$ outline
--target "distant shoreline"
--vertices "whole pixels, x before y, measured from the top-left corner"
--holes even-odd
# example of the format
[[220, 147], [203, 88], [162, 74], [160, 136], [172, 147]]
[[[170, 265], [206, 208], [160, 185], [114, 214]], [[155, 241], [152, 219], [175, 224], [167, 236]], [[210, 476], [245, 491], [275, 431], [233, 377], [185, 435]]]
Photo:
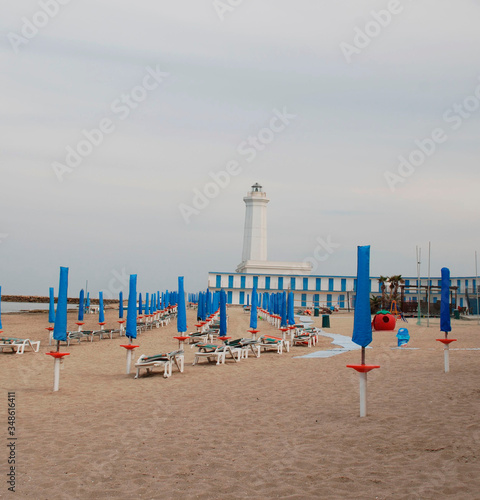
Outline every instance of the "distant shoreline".
[[[37, 303], [49, 303], [49, 296], [33, 296], [11, 295], [2, 295], [1, 300], [5, 302], [14, 302]], [[74, 298], [68, 298], [66, 303], [73, 304], [79, 304], [79, 298], [78, 297]], [[104, 299], [105, 304], [117, 303], [120, 301], [117, 299]], [[97, 298], [90, 298], [90, 304], [99, 304], [99, 299]], [[57, 297], [55, 297], [53, 302], [57, 303]]]

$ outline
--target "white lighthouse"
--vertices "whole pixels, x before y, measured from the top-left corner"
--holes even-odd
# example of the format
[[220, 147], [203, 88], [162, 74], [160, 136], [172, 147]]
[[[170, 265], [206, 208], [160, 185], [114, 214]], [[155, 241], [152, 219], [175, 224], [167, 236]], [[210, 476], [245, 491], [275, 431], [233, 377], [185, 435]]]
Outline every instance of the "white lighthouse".
[[262, 189], [262, 186], [257, 183], [252, 186], [252, 190], [243, 199], [246, 205], [243, 246], [242, 261], [236, 269], [236, 273], [274, 273], [291, 275], [296, 274], [303, 275], [311, 273], [311, 264], [303, 262], [272, 262], [267, 260], [267, 205], [270, 201]]
[[242, 262], [253, 260], [256, 261], [267, 261], [267, 205], [270, 200], [266, 198], [266, 193], [262, 191], [262, 187], [257, 183], [252, 186], [252, 191], [247, 194], [243, 199], [246, 206], [243, 247]]

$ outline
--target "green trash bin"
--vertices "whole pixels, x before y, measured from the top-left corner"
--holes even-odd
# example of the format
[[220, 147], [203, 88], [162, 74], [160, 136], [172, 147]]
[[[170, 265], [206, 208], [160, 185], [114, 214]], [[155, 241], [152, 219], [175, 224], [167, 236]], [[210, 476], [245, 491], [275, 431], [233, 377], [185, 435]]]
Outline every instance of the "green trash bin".
[[319, 315], [319, 308], [315, 308], [314, 311], [314, 316], [318, 317]]
[[328, 314], [324, 314], [323, 316], [322, 314], [322, 328], [330, 328], [330, 317]]
[[454, 312], [454, 319], [460, 319], [460, 311], [457, 309], [455, 309]]

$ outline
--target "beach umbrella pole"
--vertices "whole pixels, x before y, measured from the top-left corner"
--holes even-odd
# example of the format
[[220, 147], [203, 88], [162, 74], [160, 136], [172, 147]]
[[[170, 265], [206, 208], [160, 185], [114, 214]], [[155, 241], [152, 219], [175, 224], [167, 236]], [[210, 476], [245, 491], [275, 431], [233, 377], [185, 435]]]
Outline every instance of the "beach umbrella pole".
[[[127, 349], [127, 353], [126, 368], [126, 374], [130, 374], [131, 364], [132, 353], [132, 349]], [[130, 337], [129, 344], [133, 343], [132, 342], [132, 339]]]
[[449, 346], [450, 345], [446, 344], [444, 346], [444, 369], [445, 373], [448, 373], [449, 371]]
[[61, 358], [55, 358], [54, 361], [54, 384], [53, 391], [55, 392], [59, 390], [60, 369]]
[[367, 373], [365, 372], [363, 373], [359, 373], [360, 400], [360, 417], [365, 417], [367, 414]]

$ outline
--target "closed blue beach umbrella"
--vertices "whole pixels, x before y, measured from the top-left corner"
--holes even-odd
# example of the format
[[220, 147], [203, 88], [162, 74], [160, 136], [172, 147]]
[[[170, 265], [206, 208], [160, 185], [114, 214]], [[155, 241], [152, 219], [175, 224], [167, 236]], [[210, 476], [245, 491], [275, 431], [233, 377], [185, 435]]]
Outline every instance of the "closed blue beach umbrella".
[[142, 299], [142, 295], [143, 294], [139, 293], [138, 304], [138, 314], [141, 315], [142, 315], [143, 311]]
[[287, 316], [288, 323], [289, 325], [293, 325], [295, 324], [294, 311], [294, 294], [293, 292], [289, 292], [288, 297], [288, 312]]
[[187, 331], [186, 306], [185, 302], [184, 283], [184, 277], [178, 277], [178, 302], [177, 325], [177, 330], [179, 333], [183, 333]]
[[149, 303], [149, 293], [146, 293], [145, 298], [145, 315], [149, 315], [150, 314]]
[[370, 246], [359, 246], [357, 250], [357, 286], [353, 333], [352, 337], [352, 341], [364, 348], [370, 344], [372, 340], [372, 332], [370, 302], [370, 278], [369, 274], [370, 262]]
[[85, 290], [81, 289], [79, 297], [79, 303], [78, 320], [79, 322], [83, 321], [84, 317], [84, 291]]
[[55, 321], [55, 315], [54, 296], [54, 288], [50, 286], [49, 291], [49, 318], [48, 322], [53, 324]]
[[91, 293], [87, 292], [86, 305], [87, 309], [90, 308], [90, 294]]
[[207, 289], [205, 298], [206, 310], [206, 316], [208, 317], [211, 313], [212, 312], [210, 308], [210, 293], [209, 289]]
[[104, 313], [103, 293], [104, 292], [101, 292], [103, 291], [99, 292], [99, 323], [105, 322]]
[[137, 275], [130, 275], [129, 286], [129, 291], [127, 311], [126, 330], [126, 336], [134, 340], [137, 336], [137, 294], [136, 290], [137, 282]]
[[447, 333], [451, 331], [451, 326], [450, 309], [449, 298], [450, 276], [450, 272], [448, 268], [441, 268], [441, 293], [440, 316], [440, 331]]
[[227, 334], [227, 318], [226, 299], [226, 295], [224, 290], [222, 289], [220, 292], [220, 325], [219, 336], [224, 338]]
[[206, 302], [205, 300], [206, 296], [204, 292], [203, 291], [200, 295], [199, 302], [199, 306], [201, 303], [201, 314], [199, 314], [200, 317], [202, 321], [205, 321], [206, 319]]
[[123, 293], [121, 290], [119, 293], [119, 318], [122, 319], [123, 319], [124, 315], [123, 294]]
[[286, 327], [287, 325], [287, 298], [285, 290], [282, 295], [281, 302], [281, 327]]
[[[58, 297], [53, 334], [53, 339], [58, 341], [58, 342], [67, 340], [67, 305], [68, 283], [68, 273], [69, 269], [65, 267], [60, 267], [60, 275]], [[57, 351], [58, 349], [58, 344], [57, 345]]]
[[254, 287], [252, 291], [252, 301], [250, 315], [250, 328], [253, 329], [257, 329], [257, 296], [256, 287]]
[[365, 362], [365, 355], [366, 347], [372, 342], [372, 332], [370, 302], [370, 246], [357, 246], [357, 284], [352, 341], [361, 347], [361, 365], [347, 365], [347, 367], [352, 368], [359, 372], [360, 390], [360, 417], [365, 417], [367, 414], [367, 372], [376, 368], [380, 368], [380, 365], [367, 365]]

